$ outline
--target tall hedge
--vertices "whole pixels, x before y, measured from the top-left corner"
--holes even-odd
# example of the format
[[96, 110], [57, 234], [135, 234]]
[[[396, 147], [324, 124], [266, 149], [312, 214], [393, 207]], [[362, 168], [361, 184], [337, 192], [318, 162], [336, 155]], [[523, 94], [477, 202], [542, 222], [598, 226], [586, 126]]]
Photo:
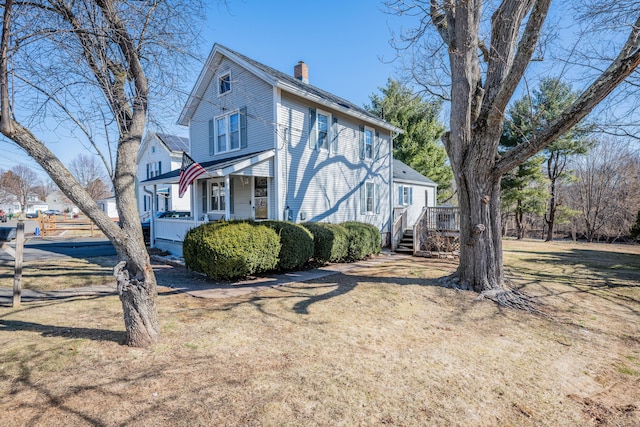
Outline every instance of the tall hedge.
[[340, 225], [324, 223], [313, 223], [310, 222], [301, 224], [310, 231], [313, 236], [314, 244], [314, 259], [318, 262], [341, 262], [347, 259], [348, 251], [348, 234], [346, 229]]
[[314, 255], [314, 242], [312, 234], [305, 228], [301, 225], [289, 222], [279, 221], [262, 221], [260, 223], [274, 230], [280, 237], [281, 248], [279, 254], [278, 268], [281, 270], [290, 270], [301, 269]]
[[189, 231], [185, 237], [183, 244], [183, 254], [186, 266], [191, 269], [217, 279], [230, 280], [238, 279], [253, 274], [274, 269], [278, 262], [278, 255], [281, 248], [280, 239], [274, 230], [263, 225], [246, 222], [217, 222], [202, 225]]
[[381, 236], [378, 228], [370, 224], [359, 222], [347, 222], [340, 224], [347, 230], [348, 236], [348, 247], [346, 260], [351, 262], [363, 259], [373, 254], [379, 254], [381, 249]]

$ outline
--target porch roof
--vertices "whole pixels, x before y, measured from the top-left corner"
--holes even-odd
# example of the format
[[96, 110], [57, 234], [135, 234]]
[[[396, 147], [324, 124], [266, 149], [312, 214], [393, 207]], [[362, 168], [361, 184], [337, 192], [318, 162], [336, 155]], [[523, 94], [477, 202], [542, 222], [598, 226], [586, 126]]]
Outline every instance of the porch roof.
[[[271, 149], [259, 152], [241, 155], [223, 159], [219, 159], [200, 163], [211, 177], [220, 177], [239, 172], [249, 167], [270, 159], [275, 156], [275, 151]], [[144, 185], [163, 184], [177, 184], [179, 181], [180, 169], [176, 169], [171, 171], [140, 182]]]

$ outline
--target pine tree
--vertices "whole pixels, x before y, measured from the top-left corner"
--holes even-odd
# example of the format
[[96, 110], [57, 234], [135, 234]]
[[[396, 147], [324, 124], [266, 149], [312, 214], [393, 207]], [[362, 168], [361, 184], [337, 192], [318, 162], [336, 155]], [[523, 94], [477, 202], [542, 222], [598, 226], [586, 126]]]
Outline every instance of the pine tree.
[[410, 88], [395, 80], [389, 79], [385, 88], [378, 88], [382, 95], [374, 94], [370, 96], [371, 105], [364, 107], [370, 112], [384, 118], [388, 122], [404, 130], [404, 134], [399, 135], [394, 141], [393, 157], [398, 159], [438, 184], [438, 201], [442, 202], [451, 198], [451, 186], [453, 175], [449, 165], [446, 152], [440, 140], [445, 130], [438, 118], [441, 111], [441, 102], [426, 100], [412, 92]]

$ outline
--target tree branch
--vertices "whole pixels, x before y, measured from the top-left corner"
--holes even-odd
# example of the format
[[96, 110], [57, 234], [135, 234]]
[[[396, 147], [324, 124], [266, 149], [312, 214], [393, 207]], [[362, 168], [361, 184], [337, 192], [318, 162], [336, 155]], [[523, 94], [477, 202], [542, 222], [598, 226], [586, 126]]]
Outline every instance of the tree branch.
[[522, 163], [528, 158], [544, 148], [574, 126], [590, 112], [637, 68], [640, 63], [640, 16], [633, 26], [630, 34], [619, 54], [608, 67], [557, 119], [546, 128], [536, 133], [527, 143], [518, 145], [506, 153], [495, 165], [494, 172], [501, 175]]

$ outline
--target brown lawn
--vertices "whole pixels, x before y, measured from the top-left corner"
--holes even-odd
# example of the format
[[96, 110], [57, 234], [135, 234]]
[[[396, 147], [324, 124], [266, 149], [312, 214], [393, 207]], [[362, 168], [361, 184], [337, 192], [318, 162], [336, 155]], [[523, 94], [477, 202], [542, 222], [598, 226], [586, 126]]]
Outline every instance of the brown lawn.
[[[199, 299], [160, 287], [159, 303], [164, 341], [148, 350], [124, 347], [121, 307], [117, 296], [75, 298], [24, 304], [22, 308], [0, 307], [0, 425], [96, 425], [100, 426], [221, 425], [270, 425], [338, 426], [371, 425], [512, 426], [640, 426], [640, 247], [634, 246], [505, 241], [505, 258], [511, 284], [538, 298], [547, 317], [501, 308], [473, 293], [440, 288], [434, 280], [456, 268], [452, 260], [404, 259], [366, 268], [358, 268], [320, 280], [289, 285], [240, 298], [224, 300]], [[190, 275], [166, 269], [159, 273], [160, 283], [173, 273], [185, 281]]]

